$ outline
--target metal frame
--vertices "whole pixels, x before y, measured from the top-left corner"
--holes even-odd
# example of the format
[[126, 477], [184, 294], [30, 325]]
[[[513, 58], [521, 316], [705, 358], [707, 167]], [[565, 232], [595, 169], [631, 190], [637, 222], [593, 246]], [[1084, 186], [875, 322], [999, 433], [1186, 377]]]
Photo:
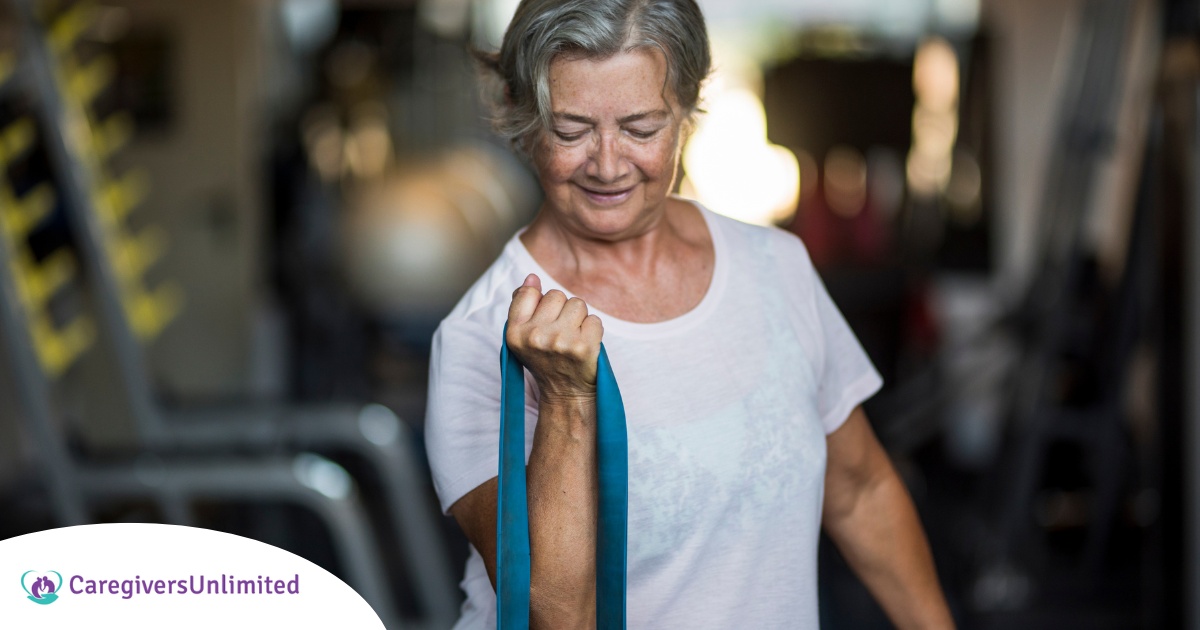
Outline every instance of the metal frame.
[[1200, 630], [1200, 86], [1198, 86], [1193, 104], [1193, 120], [1190, 152], [1192, 173], [1187, 202], [1191, 212], [1185, 212], [1186, 233], [1184, 240], [1186, 267], [1183, 275], [1185, 315], [1184, 327], [1186, 342], [1183, 381], [1186, 394], [1184, 422], [1185, 501], [1184, 528], [1186, 567], [1184, 574], [1185, 623], [1191, 628]]
[[[1044, 212], [1041, 270], [1027, 294], [1024, 306], [1034, 325], [1015, 376], [1014, 412], [1018, 437], [1014, 480], [1005, 495], [996, 552], [1001, 562], [1009, 560], [1026, 536], [1027, 520], [1049, 441], [1064, 432], [1083, 437], [1092, 429], [1070, 422], [1068, 416], [1048, 402], [1046, 383], [1062, 339], [1071, 325], [1071, 311], [1066, 307], [1069, 291], [1079, 273], [1084, 211], [1089, 205], [1099, 156], [1113, 129], [1113, 112], [1121, 77], [1119, 60], [1124, 48], [1129, 8], [1127, 0], [1097, 0], [1084, 4], [1071, 67], [1077, 69], [1062, 101], [1056, 126], [1062, 138], [1055, 145], [1041, 205]], [[1105, 422], [1107, 414], [1089, 417], [1088, 424]]]
[[[313, 511], [329, 528], [351, 585], [368, 601], [388, 627], [399, 627], [389, 594], [381, 586], [387, 582], [365, 513], [349, 475], [334, 463], [314, 455], [301, 453], [292, 458], [242, 459], [210, 456], [191, 464], [142, 458], [104, 466], [91, 466], [73, 459], [53, 423], [52, 387], [38, 361], [25, 321], [26, 317], [10, 271], [11, 252], [6, 237], [0, 236], [0, 326], [20, 404], [19, 417], [38, 454], [37, 458], [57, 516], [64, 526], [87, 523], [91, 504], [119, 499], [140, 498], [155, 500], [169, 522], [186, 526], [192, 523], [190, 502], [202, 498], [233, 500], [261, 499], [290, 501]], [[339, 492], [324, 491], [321, 477], [334, 479]]]
[[[409, 565], [420, 604], [431, 624], [449, 624], [457, 613], [456, 584], [449, 570], [435, 518], [418, 480], [424, 478], [406, 429], [395, 416], [381, 414], [378, 406], [342, 406], [323, 409], [276, 407], [242, 409], [232, 413], [185, 413], [165, 418], [155, 402], [141, 349], [125, 314], [116, 273], [104, 249], [106, 237], [90, 193], [95, 174], [64, 133], [84, 114], [61, 95], [43, 27], [35, 18], [30, 0], [13, 0], [24, 33], [14, 82], [23, 81], [35, 97], [43, 125], [44, 139], [68, 217], [77, 238], [78, 254], [98, 310], [100, 331], [112, 342], [118, 379], [134, 417], [138, 443], [144, 451], [162, 454], [203, 451], [209, 455], [203, 464], [163, 464], [158, 485], [150, 484], [143, 468], [128, 463], [103, 469], [84, 468], [72, 460], [53, 428], [50, 388], [29, 342], [16, 291], [7, 277], [0, 283], [5, 337], [10, 340], [10, 354], [28, 431], [38, 447], [58, 516], [66, 525], [85, 522], [90, 501], [133, 496], [155, 498], [170, 521], [189, 523], [188, 501], [202, 496], [221, 498], [273, 497], [291, 499], [315, 511], [329, 526], [355, 586], [392, 628], [398, 621], [388, 594], [380, 588], [387, 581], [365, 512], [354, 493], [342, 498], [322, 497], [296, 477], [298, 469], [281, 451], [297, 452], [301, 448], [342, 449], [354, 452], [374, 467], [385, 490], [384, 499]], [[223, 454], [229, 451], [255, 451], [259, 459], [231, 459]], [[7, 245], [0, 253], [8, 261]]]

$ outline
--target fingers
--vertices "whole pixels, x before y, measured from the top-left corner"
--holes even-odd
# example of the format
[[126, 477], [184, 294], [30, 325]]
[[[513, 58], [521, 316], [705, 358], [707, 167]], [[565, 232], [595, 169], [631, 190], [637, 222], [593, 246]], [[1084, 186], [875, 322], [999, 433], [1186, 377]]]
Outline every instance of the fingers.
[[603, 332], [600, 319], [589, 311], [587, 304], [580, 298], [568, 298], [562, 290], [552, 289], [542, 295], [540, 278], [531, 273], [514, 292], [510, 307], [506, 341], [509, 348], [538, 381], [544, 397], [556, 392], [563, 395], [594, 394], [597, 357]]
[[558, 316], [558, 320], [564, 325], [574, 328], [580, 328], [585, 319], [588, 315], [588, 308], [585, 302], [577, 297], [567, 300]]
[[564, 306], [568, 300], [565, 294], [561, 291], [555, 289], [551, 289], [544, 294], [541, 298], [530, 321], [539, 324], [550, 324], [554, 322], [559, 318]]
[[529, 274], [522, 285], [515, 290], [509, 311], [509, 318], [510, 326], [524, 323], [532, 317], [542, 297], [540, 279], [534, 274]]
[[[578, 297], [569, 298], [560, 290], [552, 289], [541, 295], [541, 279], [535, 274], [529, 274], [521, 286], [515, 289], [509, 311], [509, 343], [515, 342], [515, 337], [525, 336], [516, 330], [533, 326], [540, 341], [535, 341], [534, 345], [548, 345], [550, 338], [557, 338], [562, 333], [573, 330], [578, 334], [586, 324], [587, 330], [579, 339], [594, 345], [598, 343], [602, 330], [599, 318], [590, 314], [586, 302]], [[555, 334], [551, 332], [556, 329], [561, 332]]]
[[514, 291], [513, 298], [509, 311], [509, 326], [523, 324], [530, 321], [541, 324], [551, 324], [561, 319], [561, 323], [578, 329], [588, 315], [586, 303], [580, 298], [569, 298], [561, 291], [553, 288], [542, 295], [540, 278], [535, 274], [529, 274], [521, 286]]
[[593, 314], [589, 314], [584, 319], [581, 325], [581, 330], [583, 334], [583, 338], [592, 346], [596, 347], [598, 352], [598, 347], [603, 335], [603, 326], [600, 318]]

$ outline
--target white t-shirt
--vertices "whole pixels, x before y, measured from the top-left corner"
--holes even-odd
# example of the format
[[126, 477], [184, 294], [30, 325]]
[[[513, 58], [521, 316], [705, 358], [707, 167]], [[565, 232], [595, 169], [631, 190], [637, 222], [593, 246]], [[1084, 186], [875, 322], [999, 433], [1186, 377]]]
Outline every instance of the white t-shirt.
[[[817, 553], [823, 495], [827, 434], [840, 427], [854, 407], [874, 393], [883, 383], [822, 285], [800, 240], [788, 232], [741, 223], [701, 208], [716, 250], [714, 275], [702, 302], [683, 316], [652, 324], [622, 321], [591, 308], [604, 324], [604, 342], [623, 398], [628, 424], [629, 472], [627, 615], [629, 628], [818, 628]], [[440, 326], [433, 337], [427, 419], [427, 445], [435, 487], [443, 509], [497, 474], [500, 401], [500, 344], [512, 294], [530, 272], [540, 275], [543, 290], [556, 288], [572, 295], [539, 266], [516, 235]], [[495, 628], [495, 595], [478, 552], [472, 547], [462, 586], [467, 596], [457, 628], [474, 630]], [[526, 372], [526, 458], [532, 445], [538, 398], [532, 377]]]

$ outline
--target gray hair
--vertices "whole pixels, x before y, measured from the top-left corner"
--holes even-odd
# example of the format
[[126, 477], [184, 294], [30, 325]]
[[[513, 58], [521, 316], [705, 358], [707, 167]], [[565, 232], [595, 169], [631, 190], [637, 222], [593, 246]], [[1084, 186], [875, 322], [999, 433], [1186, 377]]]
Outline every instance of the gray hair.
[[551, 63], [557, 55], [566, 54], [583, 58], [604, 59], [622, 52], [649, 47], [660, 49], [666, 58], [667, 74], [664, 90], [669, 89], [690, 123], [698, 109], [700, 85], [710, 72], [711, 57], [704, 18], [695, 0], [522, 0], [507, 30], [499, 53], [477, 53], [477, 57], [502, 85], [495, 88], [492, 95], [493, 127], [500, 136], [510, 141], [519, 153], [529, 155], [539, 134], [549, 129], [552, 121], [548, 75]]

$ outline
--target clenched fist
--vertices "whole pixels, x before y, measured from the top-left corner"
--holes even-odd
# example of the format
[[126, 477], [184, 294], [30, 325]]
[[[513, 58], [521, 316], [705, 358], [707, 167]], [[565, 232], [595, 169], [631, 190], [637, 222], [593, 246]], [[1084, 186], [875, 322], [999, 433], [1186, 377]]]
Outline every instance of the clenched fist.
[[568, 299], [561, 291], [551, 290], [542, 295], [540, 278], [531, 273], [514, 293], [508, 316], [507, 341], [510, 350], [534, 376], [541, 392], [541, 401], [595, 399], [597, 364], [603, 331], [600, 318], [590, 314], [584, 301], [578, 298]]

